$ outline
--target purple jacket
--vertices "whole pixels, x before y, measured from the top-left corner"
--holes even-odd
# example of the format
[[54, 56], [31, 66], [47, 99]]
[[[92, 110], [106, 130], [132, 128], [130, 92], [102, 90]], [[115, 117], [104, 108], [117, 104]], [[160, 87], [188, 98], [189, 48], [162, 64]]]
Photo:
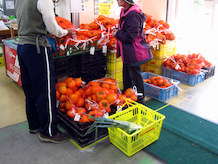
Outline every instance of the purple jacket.
[[116, 33], [117, 43], [117, 57], [122, 56], [123, 63], [128, 64], [139, 65], [148, 61], [152, 59], [153, 57], [152, 53], [151, 52], [149, 44], [146, 41], [144, 32], [143, 27], [143, 23], [145, 22], [146, 18], [145, 14], [142, 11], [138, 5], [132, 5], [124, 14], [124, 9], [121, 10], [119, 23], [118, 24], [118, 32]]

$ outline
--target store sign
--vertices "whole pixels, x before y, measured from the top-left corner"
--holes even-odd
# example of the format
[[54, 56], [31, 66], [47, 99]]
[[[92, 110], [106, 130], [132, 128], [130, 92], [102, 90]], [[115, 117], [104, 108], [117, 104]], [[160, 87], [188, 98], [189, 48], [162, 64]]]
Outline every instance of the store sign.
[[16, 50], [9, 47], [8, 46], [4, 46], [5, 50], [5, 60], [6, 70], [6, 74], [11, 78], [17, 83], [21, 86], [20, 68], [20, 67], [18, 59], [17, 52]]
[[99, 15], [110, 15], [111, 14], [111, 10], [112, 4], [110, 3], [101, 3], [97, 4], [99, 5], [98, 9], [99, 7]]

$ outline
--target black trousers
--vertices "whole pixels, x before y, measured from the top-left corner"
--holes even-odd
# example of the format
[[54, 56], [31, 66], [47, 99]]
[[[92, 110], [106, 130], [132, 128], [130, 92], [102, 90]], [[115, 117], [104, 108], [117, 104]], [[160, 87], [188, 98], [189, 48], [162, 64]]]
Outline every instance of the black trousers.
[[124, 91], [129, 88], [133, 88], [135, 85], [137, 89], [137, 93], [142, 93], [142, 95], [140, 96], [138, 96], [138, 100], [143, 100], [145, 96], [144, 84], [143, 79], [141, 75], [141, 68], [140, 64], [139, 66], [133, 66], [129, 64], [123, 64], [123, 77]]
[[54, 68], [53, 55], [50, 49], [44, 47], [40, 47], [41, 53], [37, 54], [36, 46], [27, 44], [25, 45], [18, 45], [17, 52], [20, 66], [22, 86], [26, 97], [26, 112], [29, 128], [33, 130], [39, 128], [40, 128], [40, 133], [44, 135], [50, 136], [54, 135], [57, 131], [57, 120], [56, 99], [55, 83], [54, 72]]

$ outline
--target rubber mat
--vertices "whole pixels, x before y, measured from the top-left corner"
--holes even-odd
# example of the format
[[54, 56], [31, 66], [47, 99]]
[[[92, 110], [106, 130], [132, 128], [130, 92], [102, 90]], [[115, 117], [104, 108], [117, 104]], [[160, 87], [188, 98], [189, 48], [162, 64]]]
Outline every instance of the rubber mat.
[[[144, 151], [148, 151], [155, 155], [163, 160], [168, 163], [175, 163], [179, 164], [188, 163], [200, 163], [204, 164], [208, 163], [218, 163], [218, 125], [215, 124], [188, 113], [182, 110], [171, 105], [167, 106], [166, 104], [159, 101], [153, 100], [155, 99], [151, 99], [147, 101], [144, 104], [154, 110], [162, 109], [157, 112], [159, 112], [166, 116], [166, 118], [163, 122], [163, 126], [161, 131], [160, 138], [154, 143], [144, 149]], [[163, 108], [161, 107], [166, 106]]]

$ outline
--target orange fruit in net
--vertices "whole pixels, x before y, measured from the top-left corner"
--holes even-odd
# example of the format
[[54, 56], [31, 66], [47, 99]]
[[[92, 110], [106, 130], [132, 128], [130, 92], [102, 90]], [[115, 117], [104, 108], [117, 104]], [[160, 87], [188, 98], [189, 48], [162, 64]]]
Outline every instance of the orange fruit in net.
[[77, 103], [76, 104], [77, 107], [81, 107], [84, 106], [85, 100], [83, 98], [79, 98]]
[[59, 105], [60, 108], [65, 108], [65, 104], [67, 104], [65, 102], [61, 102]]
[[102, 110], [108, 108], [110, 106], [109, 102], [105, 99], [101, 100], [98, 104], [100, 109]]
[[106, 92], [105, 92], [101, 90], [102, 91], [99, 91], [96, 93], [98, 101], [99, 101], [106, 98], [107, 94], [106, 96]]
[[110, 93], [106, 96], [108, 97], [106, 98], [109, 103], [115, 103], [115, 102], [117, 99], [117, 94], [115, 93]]
[[66, 95], [68, 96], [73, 93], [73, 90], [71, 88], [67, 88]]
[[76, 82], [73, 80], [69, 81], [67, 84], [68, 88], [71, 88], [72, 89], [76, 87]]
[[80, 97], [76, 94], [71, 94], [70, 93], [69, 98], [71, 102], [71, 103], [76, 104], [78, 102], [79, 98]]
[[99, 86], [93, 86], [92, 89], [92, 93], [95, 94], [103, 88]]
[[66, 78], [65, 82], [68, 83], [74, 79], [71, 77], [67, 77], [69, 78]]
[[131, 100], [136, 101], [137, 101], [137, 96], [136, 95], [132, 95], [130, 98]]
[[85, 95], [88, 96], [92, 95], [92, 87], [90, 85], [85, 91]]
[[135, 91], [131, 88], [129, 88], [125, 90], [124, 95], [127, 97], [132, 97], [130, 96], [135, 95]]
[[76, 84], [77, 87], [81, 86], [82, 82], [83, 81], [79, 78], [75, 78], [74, 80]]
[[111, 84], [110, 86], [110, 90], [111, 89], [115, 91], [119, 90], [118, 89], [118, 86], [115, 84]]
[[65, 86], [60, 86], [58, 89], [59, 93], [62, 94], [66, 94], [67, 90], [67, 87]]
[[56, 100], [58, 100], [60, 96], [59, 90], [58, 92], [56, 89]]
[[110, 84], [108, 83], [103, 83], [102, 85], [102, 89], [103, 88], [109, 89], [110, 88]]
[[65, 105], [65, 109], [68, 110], [72, 109], [73, 105], [70, 101], [66, 101]]
[[66, 95], [61, 95], [59, 99], [60, 102], [65, 102], [67, 99]]

